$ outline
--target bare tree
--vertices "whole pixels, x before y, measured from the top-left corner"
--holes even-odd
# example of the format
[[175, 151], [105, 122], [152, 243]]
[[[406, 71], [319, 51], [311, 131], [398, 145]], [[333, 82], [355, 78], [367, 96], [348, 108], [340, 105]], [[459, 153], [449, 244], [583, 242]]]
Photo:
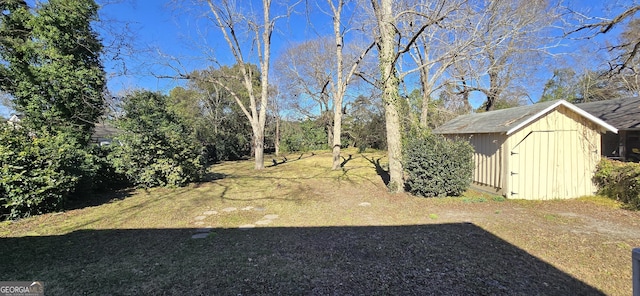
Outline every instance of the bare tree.
[[[540, 64], [551, 45], [547, 41], [544, 33], [558, 17], [556, 8], [546, 0], [520, 0], [508, 1], [501, 0], [487, 2], [477, 1], [468, 6], [467, 13], [472, 17], [465, 30], [455, 33], [473, 40], [473, 49], [469, 51], [467, 57], [456, 61], [456, 66], [451, 68], [456, 86], [460, 95], [468, 97], [470, 92], [479, 92], [486, 96], [485, 107], [487, 111], [495, 109], [495, 103], [503, 94], [506, 89], [512, 92], [517, 89], [515, 84], [524, 77], [531, 79], [532, 75], [527, 75], [534, 71], [536, 66]], [[515, 93], [519, 96], [527, 96], [523, 93]]]
[[[583, 43], [583, 53], [575, 58], [588, 57], [569, 67], [576, 72], [572, 77], [552, 77], [549, 81], [550, 91], [558, 91], [567, 89], [573, 92], [577, 101], [583, 102], [612, 99], [630, 96], [637, 96], [640, 92], [640, 56], [638, 52], [640, 48], [640, 20], [638, 14], [640, 7], [637, 3], [622, 3], [616, 2], [601, 3], [598, 12], [604, 16], [597, 16], [591, 12], [580, 12], [568, 6], [564, 21], [565, 38], [572, 40], [578, 44]], [[571, 78], [562, 89], [553, 83], [563, 82], [561, 78]], [[598, 47], [594, 46], [599, 42], [603, 43]]]
[[[439, 89], [445, 86], [444, 78], [447, 70], [458, 60], [465, 57], [464, 53], [471, 46], [472, 40], [459, 37], [456, 33], [462, 31], [462, 26], [465, 26], [467, 15], [463, 13], [455, 14], [466, 1], [460, 1], [457, 0], [444, 2], [445, 7], [426, 7], [426, 9], [439, 9], [448, 11], [448, 18], [444, 19], [438, 23], [438, 26], [431, 26], [425, 29], [419, 36], [414, 45], [409, 53], [416, 65], [416, 68], [400, 74], [401, 80], [405, 77], [417, 71], [419, 75], [419, 80], [422, 91], [422, 97], [419, 124], [423, 128], [428, 126], [429, 109], [430, 103], [432, 98]], [[414, 26], [414, 23], [419, 24], [421, 15], [413, 15], [403, 21], [409, 23], [403, 25], [410, 30], [417, 30], [422, 29], [418, 26]], [[437, 14], [437, 11], [421, 11], [420, 14]]]
[[[282, 82], [282, 86], [289, 95], [289, 106], [306, 117], [313, 118], [320, 117], [324, 124], [327, 132], [327, 146], [331, 146], [333, 142], [333, 126], [331, 118], [332, 108], [329, 92], [330, 83], [334, 74], [333, 64], [335, 59], [335, 55], [332, 49], [332, 40], [328, 38], [317, 38], [287, 47], [281, 56], [279, 56], [275, 64], [276, 72]], [[313, 111], [317, 105], [319, 114]]]
[[347, 87], [353, 78], [360, 63], [369, 51], [374, 45], [373, 43], [364, 49], [360, 55], [351, 62], [348, 70], [345, 74], [344, 38], [346, 33], [345, 25], [342, 21], [342, 16], [345, 0], [327, 0], [331, 8], [333, 23], [333, 30], [335, 41], [335, 51], [336, 60], [335, 69], [335, 79], [331, 79], [331, 86], [333, 97], [333, 139], [332, 152], [333, 160], [332, 169], [336, 170], [340, 168], [342, 162], [340, 157], [342, 128], [343, 102]]
[[618, 61], [614, 67], [617, 67], [617, 79], [631, 94], [636, 96], [640, 95], [640, 54], [637, 53], [640, 51], [640, 19], [635, 19], [630, 21], [620, 37], [620, 43], [613, 48], [616, 51], [620, 53], [616, 56], [614, 56], [614, 60]]
[[[220, 29], [233, 56], [242, 73], [243, 82], [249, 97], [248, 107], [233, 90], [227, 89], [241, 109], [251, 124], [253, 135], [253, 147], [255, 159], [255, 169], [264, 169], [264, 134], [269, 93], [269, 76], [271, 53], [271, 40], [277, 18], [270, 17], [272, 0], [262, 0], [262, 21], [252, 17], [247, 11], [241, 11], [234, 0], [206, 0], [212, 14], [215, 25]], [[258, 56], [260, 75], [260, 91], [255, 91], [253, 83], [253, 73], [247, 61], [248, 58], [245, 53], [240, 33], [243, 29], [248, 31], [250, 37], [248, 42], [253, 45]], [[226, 87], [223, 80], [219, 79], [214, 81], [222, 87]]]
[[[584, 32], [586, 35], [577, 38], [583, 38], [590, 39], [600, 34], [606, 34], [612, 31], [616, 27], [634, 21], [634, 17], [640, 10], [640, 5], [635, 4], [626, 7], [622, 12], [610, 19], [606, 19], [589, 17], [570, 9], [571, 15], [578, 18], [579, 22], [576, 28], [566, 33], [565, 36], [575, 36]], [[634, 61], [640, 54], [640, 34], [637, 34], [637, 31], [627, 30], [627, 34], [622, 38], [621, 42], [608, 46], [608, 50], [614, 52], [621, 52], [613, 58], [610, 64], [610, 72], [615, 72], [619, 73], [626, 69], [634, 66]], [[629, 24], [629, 27], [633, 27], [633, 24]]]
[[[399, 94], [399, 87], [400, 83], [397, 68], [397, 63], [403, 54], [409, 52], [421, 34], [430, 26], [442, 21], [449, 12], [444, 9], [444, 1], [425, 1], [426, 3], [419, 1], [404, 1], [400, 3], [390, 0], [370, 0], [371, 6], [375, 17], [376, 29], [376, 44], [378, 48], [378, 53], [380, 73], [380, 84], [385, 112], [385, 123], [387, 131], [387, 139], [390, 181], [388, 185], [390, 190], [394, 192], [404, 192], [404, 182], [402, 160], [402, 147], [401, 104], [402, 99]], [[403, 30], [402, 25], [402, 19], [408, 16], [421, 16], [416, 21], [417, 30]]]
[[[326, 129], [328, 145], [332, 149], [333, 157], [332, 166], [334, 170], [340, 168], [342, 162], [340, 156], [342, 127], [343, 103], [347, 88], [353, 81], [357, 70], [364, 58], [375, 44], [371, 43], [367, 46], [360, 46], [355, 41], [345, 45], [344, 39], [347, 33], [353, 30], [352, 20], [358, 15], [357, 1], [339, 0], [318, 0], [316, 4], [316, 8], [332, 18], [332, 37], [321, 37], [301, 43], [287, 49], [279, 61], [277, 68], [286, 70], [280, 72], [288, 78], [287, 88], [296, 98], [292, 105], [296, 106], [298, 110], [309, 117], [314, 117], [314, 112], [308, 112], [308, 107], [299, 105], [310, 99], [320, 107], [321, 117]], [[344, 13], [347, 4], [354, 4], [349, 9], [348, 13]], [[348, 19], [344, 20], [343, 15], [351, 15]]]

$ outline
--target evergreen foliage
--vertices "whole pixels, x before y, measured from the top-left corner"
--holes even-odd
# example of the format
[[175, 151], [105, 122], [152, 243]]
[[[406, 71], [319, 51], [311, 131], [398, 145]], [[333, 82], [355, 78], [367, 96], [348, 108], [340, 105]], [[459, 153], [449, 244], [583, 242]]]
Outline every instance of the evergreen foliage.
[[53, 134], [42, 132], [37, 135], [27, 129], [4, 124], [0, 128], [0, 216], [11, 219], [58, 210], [62, 207], [71, 195], [84, 185], [90, 184], [99, 169], [98, 159], [86, 151], [76, 142], [75, 138], [64, 133]]
[[6, 0], [0, 3], [0, 92], [7, 94], [13, 108], [23, 115], [21, 122], [15, 125], [1, 123], [0, 130], [0, 215], [11, 219], [60, 209], [72, 194], [93, 187], [95, 177], [101, 170], [102, 161], [90, 151], [89, 141], [94, 125], [104, 108], [105, 75], [100, 59], [102, 44], [91, 24], [97, 20], [98, 5], [92, 0], [60, 0], [36, 1], [32, 8], [25, 0]]
[[636, 163], [628, 163], [606, 159], [602, 159], [597, 168], [594, 177], [594, 182], [599, 186], [599, 193], [612, 199], [622, 202], [632, 209], [640, 210], [640, 164]]
[[[189, 126], [193, 129], [199, 141], [205, 144], [208, 163], [226, 160], [236, 160], [252, 155], [252, 133], [251, 124], [230, 92], [235, 93], [245, 106], [249, 101], [249, 94], [242, 83], [241, 70], [237, 64], [232, 67], [223, 66], [217, 69], [209, 69], [192, 72], [186, 88], [176, 87], [170, 93], [170, 109], [174, 112]], [[258, 68], [254, 65], [248, 65], [252, 71], [254, 89], [258, 90], [260, 85]], [[223, 79], [225, 83], [224, 87], [214, 81]]]
[[96, 119], [103, 113], [104, 102], [105, 74], [100, 59], [102, 44], [91, 25], [97, 18], [98, 5], [92, 0], [51, 0], [39, 3], [33, 9], [23, 0], [0, 1], [0, 8], [3, 12], [0, 16], [0, 59], [0, 89], [12, 96], [16, 111], [23, 113], [25, 117], [22, 125], [37, 130], [62, 131], [78, 139], [81, 144], [87, 144]]
[[386, 130], [384, 114], [379, 102], [363, 96], [359, 96], [351, 105], [351, 108], [344, 119], [344, 133], [348, 138], [345, 142], [350, 143], [351, 146], [358, 147], [359, 151], [363, 151], [367, 148], [381, 149], [382, 150], [386, 149]]
[[167, 97], [158, 93], [143, 91], [138, 91], [127, 97], [124, 106], [125, 116], [117, 121], [117, 125], [123, 132], [115, 139], [119, 144], [114, 145], [113, 151], [109, 156], [117, 172], [125, 175], [135, 185], [142, 187], [169, 186], [169, 187], [182, 186], [201, 179], [205, 172], [202, 144], [197, 139], [192, 130], [181, 121], [177, 115], [167, 109]]
[[288, 122], [282, 132], [281, 149], [285, 152], [294, 152], [327, 149], [327, 137], [324, 125], [319, 121], [313, 121], [308, 119], [300, 122]]
[[404, 166], [408, 177], [406, 182], [407, 190], [414, 195], [428, 197], [456, 196], [461, 194], [470, 186], [474, 167], [473, 162], [473, 148], [467, 141], [453, 141], [440, 136], [429, 133], [413, 132], [411, 136], [406, 138], [404, 148]]

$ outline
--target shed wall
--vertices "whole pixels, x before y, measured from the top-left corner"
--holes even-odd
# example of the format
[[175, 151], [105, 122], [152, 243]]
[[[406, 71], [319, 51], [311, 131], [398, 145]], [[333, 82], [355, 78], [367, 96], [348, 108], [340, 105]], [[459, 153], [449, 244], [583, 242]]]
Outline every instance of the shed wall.
[[467, 140], [474, 148], [473, 160], [475, 165], [473, 175], [473, 185], [484, 190], [499, 194], [503, 194], [504, 180], [504, 159], [503, 146], [507, 139], [507, 135], [495, 133], [486, 134], [459, 135], [455, 136], [451, 135], [446, 136], [451, 139], [460, 140]]
[[567, 108], [561, 106], [545, 116], [516, 132], [509, 137], [506, 144], [508, 150], [506, 163], [508, 164], [507, 173], [507, 184], [505, 192], [507, 197], [522, 199], [540, 199], [573, 198], [594, 193], [596, 188], [592, 181], [592, 177], [600, 157], [600, 135], [595, 125]]

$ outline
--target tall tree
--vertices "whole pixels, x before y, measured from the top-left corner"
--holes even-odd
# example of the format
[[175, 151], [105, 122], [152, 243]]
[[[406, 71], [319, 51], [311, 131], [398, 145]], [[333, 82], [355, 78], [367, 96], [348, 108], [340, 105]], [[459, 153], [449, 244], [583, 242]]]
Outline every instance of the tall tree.
[[[241, 102], [245, 104], [249, 101], [249, 97], [244, 86], [241, 69], [235, 64], [233, 67], [221, 66], [223, 67], [194, 71], [189, 74], [189, 81], [185, 89], [179, 87], [172, 90], [170, 98], [171, 102], [170, 109], [174, 111], [193, 127], [199, 140], [207, 146], [209, 161], [234, 160], [250, 155], [251, 139], [252, 131], [249, 123], [236, 101], [234, 96], [239, 97]], [[259, 74], [256, 65], [250, 65], [254, 78], [253, 83], [255, 88], [260, 88]], [[225, 87], [220, 86], [216, 81], [225, 81]], [[227, 89], [234, 93], [233, 97]]]
[[[333, 101], [333, 133], [332, 154], [333, 158], [332, 169], [335, 170], [340, 169], [342, 161], [340, 156], [342, 127], [343, 103], [344, 97], [348, 86], [352, 80], [359, 65], [369, 51], [374, 45], [374, 43], [365, 48], [359, 56], [350, 62], [345, 61], [344, 46], [344, 42], [346, 31], [345, 23], [343, 23], [343, 9], [345, 5], [345, 0], [327, 0], [331, 8], [331, 14], [333, 21], [333, 29], [335, 44], [335, 77], [331, 81], [331, 86]], [[345, 68], [348, 68], [348, 72], [345, 72]]]
[[[277, 18], [271, 18], [272, 0], [262, 0], [261, 21], [259, 16], [255, 17], [248, 11], [241, 11], [235, 0], [206, 0], [212, 14], [215, 25], [220, 29], [229, 48], [242, 74], [244, 86], [249, 96], [249, 104], [244, 103], [236, 93], [227, 88], [251, 124], [253, 135], [253, 145], [255, 160], [255, 169], [264, 169], [264, 135], [269, 95], [269, 76], [271, 57], [271, 40]], [[246, 55], [242, 41], [243, 36], [239, 35], [243, 28], [249, 31], [246, 35], [251, 36], [248, 42], [254, 46], [258, 56], [261, 86], [259, 92], [254, 90], [253, 77], [253, 72], [247, 61], [250, 57]], [[220, 86], [225, 87], [224, 81], [215, 80]]]
[[[458, 13], [466, 1], [453, 0], [444, 2], [445, 6], [425, 7], [427, 9], [443, 9], [450, 11], [449, 17], [439, 22], [437, 26], [431, 26], [425, 29], [418, 37], [409, 53], [416, 66], [415, 68], [400, 74], [401, 79], [415, 72], [419, 73], [419, 79], [421, 90], [419, 125], [424, 128], [428, 126], [429, 118], [429, 111], [432, 107], [432, 97], [436, 95], [437, 91], [446, 85], [445, 75], [447, 70], [456, 62], [465, 57], [467, 52], [472, 44], [472, 40], [458, 35], [468, 23], [469, 15], [465, 13]], [[409, 31], [422, 29], [414, 24], [420, 24], [422, 15], [414, 15], [404, 19], [404, 25]], [[433, 11], [421, 11], [421, 14], [438, 14]]]
[[604, 100], [630, 96], [637, 96], [640, 92], [640, 21], [638, 14], [640, 7], [637, 3], [628, 3], [609, 3], [603, 11], [617, 11], [612, 15], [606, 16], [591, 16], [570, 9], [566, 15], [567, 21], [565, 28], [569, 28], [565, 36], [575, 39], [588, 40], [591, 52], [593, 49], [594, 37], [602, 34], [605, 40], [601, 48], [607, 55], [601, 58], [601, 64], [593, 66], [594, 55], [589, 54], [591, 68], [584, 71], [579, 77], [577, 85], [579, 90], [579, 100], [584, 101]]
[[87, 142], [97, 119], [103, 112], [104, 104], [105, 74], [100, 59], [100, 55], [103, 47], [97, 34], [90, 25], [97, 20], [98, 5], [92, 0], [50, 0], [46, 2], [39, 2], [31, 9], [24, 0], [6, 0], [0, 2], [0, 74], [0, 90], [12, 95], [17, 111], [25, 114], [25, 123], [33, 128], [70, 132], [82, 143]]
[[282, 84], [281, 88], [286, 90], [289, 96], [288, 102], [289, 106], [306, 117], [319, 120], [324, 123], [327, 134], [327, 146], [330, 147], [333, 142], [332, 101], [329, 88], [334, 72], [335, 53], [332, 46], [333, 42], [330, 38], [315, 38], [287, 47], [277, 60], [275, 64], [275, 68]]
[[637, 96], [640, 92], [640, 81], [637, 79], [639, 74], [632, 71], [631, 68], [624, 69], [621, 73], [611, 72], [607, 70], [595, 71], [587, 70], [581, 74], [576, 74], [574, 70], [569, 68], [562, 68], [554, 71], [553, 77], [547, 81], [540, 101], [547, 101], [561, 99], [579, 103], [606, 100], [626, 97], [631, 96]]
[[553, 71], [553, 76], [545, 84], [540, 102], [556, 100], [562, 99], [571, 102], [576, 102], [578, 99], [578, 86], [576, 74], [574, 70], [570, 68], [561, 68]]
[[395, 19], [394, 21], [393, 9], [391, 0], [372, 0], [371, 2], [376, 18], [378, 30], [377, 41], [379, 49], [379, 62], [381, 74], [380, 78], [382, 82], [382, 94], [385, 112], [385, 122], [387, 133], [387, 142], [390, 182], [388, 185], [391, 190], [397, 192], [404, 192], [404, 183], [402, 163], [401, 133], [399, 107], [400, 107], [399, 82], [395, 65], [397, 61]]
[[288, 78], [287, 87], [296, 99], [293, 104], [307, 116], [312, 118], [318, 115], [299, 105], [310, 99], [320, 106], [320, 120], [324, 123], [327, 134], [328, 147], [332, 148], [333, 158], [332, 169], [337, 169], [341, 168], [342, 161], [340, 156], [342, 128], [343, 104], [347, 88], [353, 82], [356, 72], [363, 60], [374, 45], [372, 42], [367, 46], [360, 46], [353, 42], [345, 43], [348, 32], [353, 32], [352, 21], [360, 11], [357, 1], [333, 0], [317, 0], [316, 5], [332, 19], [332, 37], [321, 37], [303, 42], [287, 49], [279, 60], [278, 67], [281, 73]]
[[[440, 1], [424, 3], [420, 1], [405, 1], [401, 3], [390, 0], [370, 0], [375, 18], [376, 29], [375, 36], [378, 53], [380, 76], [380, 84], [385, 113], [385, 119], [390, 176], [389, 189], [394, 192], [404, 192], [404, 182], [402, 160], [402, 137], [401, 112], [403, 101], [399, 93], [400, 82], [398, 77], [397, 64], [402, 55], [410, 50], [420, 35], [430, 26], [436, 24], [444, 19], [449, 12], [437, 7], [444, 7], [444, 1]], [[413, 15], [421, 16], [416, 24], [417, 29], [408, 31], [403, 29], [401, 25], [403, 17]], [[422, 14], [420, 11], [430, 11], [435, 13]]]

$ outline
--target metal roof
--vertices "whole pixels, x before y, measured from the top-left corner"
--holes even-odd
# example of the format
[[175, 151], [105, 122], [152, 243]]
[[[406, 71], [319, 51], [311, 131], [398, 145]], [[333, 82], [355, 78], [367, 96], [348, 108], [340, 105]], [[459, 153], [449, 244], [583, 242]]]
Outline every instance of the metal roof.
[[532, 122], [544, 116], [561, 105], [566, 107], [595, 123], [610, 131], [617, 133], [617, 129], [609, 124], [585, 111], [563, 100], [556, 100], [529, 105], [481, 113], [472, 114], [460, 116], [446, 123], [433, 131], [437, 134], [462, 134], [485, 133], [502, 133], [509, 135], [513, 133]]
[[586, 103], [584, 103], [575, 105], [606, 122], [620, 130], [629, 130], [640, 129], [640, 97], [628, 97], [624, 98]]

